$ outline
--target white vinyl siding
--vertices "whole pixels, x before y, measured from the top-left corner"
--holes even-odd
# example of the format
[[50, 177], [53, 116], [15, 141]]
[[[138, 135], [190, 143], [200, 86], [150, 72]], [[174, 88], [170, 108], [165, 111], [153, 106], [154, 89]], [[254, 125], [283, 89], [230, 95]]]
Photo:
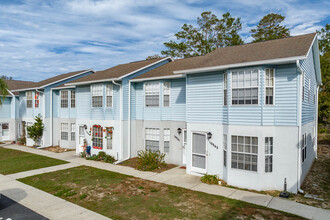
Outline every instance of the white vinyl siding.
[[157, 82], [148, 82], [150, 83], [145, 83], [145, 106], [148, 107], [159, 107], [159, 89], [160, 91], [159, 83]]
[[145, 131], [145, 144], [146, 150], [150, 150], [154, 152], [157, 151], [159, 151], [159, 136], [160, 132], [159, 128], [146, 128]]
[[103, 107], [103, 84], [94, 84], [91, 86], [92, 94], [92, 107]]
[[71, 126], [71, 141], [75, 141], [76, 137], [76, 124], [72, 123]]
[[164, 152], [169, 153], [170, 151], [170, 130], [169, 128], [165, 128], [164, 131]]
[[265, 104], [268, 105], [273, 105], [274, 103], [274, 69], [267, 69], [269, 68], [265, 69]]
[[71, 90], [71, 108], [75, 108], [76, 106], [76, 95], [75, 90]]
[[265, 172], [272, 172], [273, 170], [273, 137], [266, 137], [265, 140]]
[[61, 140], [68, 140], [68, 123], [61, 123]]
[[28, 91], [27, 93], [26, 91], [26, 101], [27, 99], [26, 105], [27, 103], [27, 108], [32, 108], [33, 106], [33, 98], [32, 91]]
[[106, 107], [113, 107], [113, 85], [111, 84], [107, 84], [106, 87]]
[[61, 108], [68, 108], [68, 92], [69, 91], [65, 90], [60, 92], [61, 102], [60, 101]]
[[164, 82], [163, 85], [163, 107], [169, 107], [170, 105], [170, 91], [171, 83], [169, 82]]
[[258, 69], [254, 69], [252, 70], [247, 70], [233, 71], [232, 74], [232, 105], [258, 104], [258, 77], [259, 79]]
[[257, 171], [258, 148], [258, 138], [256, 137], [240, 136], [232, 136], [231, 140], [232, 148], [231, 150], [232, 152], [231, 164], [232, 168], [245, 170], [256, 171]]

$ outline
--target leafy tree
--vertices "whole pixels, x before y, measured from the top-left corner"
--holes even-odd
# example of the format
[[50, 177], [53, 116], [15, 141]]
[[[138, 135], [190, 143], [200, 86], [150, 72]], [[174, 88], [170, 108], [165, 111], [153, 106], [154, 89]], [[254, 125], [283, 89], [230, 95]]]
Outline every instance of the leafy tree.
[[329, 53], [330, 51], [330, 25], [326, 23], [325, 28], [323, 28], [319, 31], [317, 31], [317, 32], [319, 36], [319, 48], [322, 54], [325, 53]]
[[290, 36], [290, 32], [288, 28], [282, 25], [280, 25], [283, 21], [285, 18], [285, 16], [279, 14], [271, 13], [262, 18], [259, 22], [259, 23], [256, 29], [251, 29], [250, 34], [251, 32], [254, 39], [253, 43], [254, 42], [276, 39]]
[[2, 98], [0, 100], [0, 106], [2, 105], [5, 99], [8, 94], [8, 86], [5, 81], [4, 79], [0, 78], [0, 96], [2, 96]]
[[35, 121], [33, 125], [28, 127], [27, 126], [28, 135], [34, 140], [35, 144], [36, 147], [38, 142], [39, 141], [43, 134], [44, 126], [43, 121], [40, 114], [39, 115], [35, 117]]
[[165, 42], [164, 44], [167, 48], [167, 50], [161, 51], [162, 55], [181, 58], [188, 57], [203, 55], [213, 51], [217, 48], [228, 46], [239, 45], [244, 43], [238, 33], [241, 30], [242, 26], [240, 18], [232, 18], [229, 12], [222, 15], [222, 18], [220, 19], [209, 11], [210, 12], [203, 12], [200, 17], [197, 18], [197, 23], [198, 27], [194, 27], [193, 25], [184, 24], [181, 28], [182, 30], [175, 34], [175, 36], [179, 42], [173, 41]]
[[155, 55], [148, 56], [146, 59], [146, 60], [150, 60], [164, 57], [157, 54], [153, 54]]
[[10, 77], [12, 76], [2, 75], [0, 78], [6, 80], [11, 80], [14, 78]]

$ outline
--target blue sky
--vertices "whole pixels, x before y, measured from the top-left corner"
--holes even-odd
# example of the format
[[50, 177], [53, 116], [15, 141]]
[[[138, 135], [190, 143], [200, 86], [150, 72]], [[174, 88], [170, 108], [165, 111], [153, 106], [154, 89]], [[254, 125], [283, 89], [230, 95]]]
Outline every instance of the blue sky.
[[251, 38], [249, 33], [250, 29], [255, 27], [260, 19], [270, 12], [279, 13], [286, 16], [284, 24], [289, 27], [292, 35], [296, 35], [314, 32], [330, 22], [330, 0], [311, 1], [281, 0], [236, 0], [216, 1], [208, 0], [204, 1], [190, 0], [183, 1], [173, 0], [70, 0], [0, 0], [0, 75], [4, 74], [19, 80], [26, 80], [37, 81], [63, 73], [85, 69], [102, 70], [118, 64], [145, 59], [148, 55], [159, 54], [164, 47], [162, 43], [174, 39], [174, 33], [178, 32], [184, 23], [195, 24], [197, 17], [204, 11], [211, 11], [219, 17], [226, 12], [230, 12], [233, 17], [241, 17], [243, 27], [240, 33], [245, 42], [250, 42]]

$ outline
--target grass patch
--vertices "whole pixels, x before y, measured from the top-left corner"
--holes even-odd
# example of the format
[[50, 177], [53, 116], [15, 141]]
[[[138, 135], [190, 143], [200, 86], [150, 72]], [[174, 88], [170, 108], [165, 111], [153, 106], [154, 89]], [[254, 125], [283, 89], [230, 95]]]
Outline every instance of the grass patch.
[[64, 161], [47, 157], [39, 155], [29, 153], [11, 149], [3, 148], [0, 147], [0, 173], [5, 175], [15, 173], [31, 170], [58, 165], [67, 163], [68, 162]]
[[277, 219], [301, 219], [300, 217], [274, 210], [219, 196], [204, 193], [137, 178], [117, 173], [85, 166], [70, 168], [70, 169], [47, 173], [25, 178], [18, 180], [40, 189], [108, 217], [115, 219], [236, 219], [258, 219], [262, 218]]

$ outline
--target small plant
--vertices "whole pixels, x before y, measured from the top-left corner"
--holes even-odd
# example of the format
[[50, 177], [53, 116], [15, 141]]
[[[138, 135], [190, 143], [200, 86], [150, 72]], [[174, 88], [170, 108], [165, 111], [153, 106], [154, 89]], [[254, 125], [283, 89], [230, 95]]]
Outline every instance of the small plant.
[[34, 140], [35, 144], [34, 146], [37, 146], [39, 141], [43, 134], [44, 126], [43, 121], [40, 114], [39, 115], [35, 117], [35, 121], [33, 125], [27, 127], [28, 135]]
[[219, 184], [219, 180], [220, 180], [218, 176], [216, 175], [211, 175], [205, 174], [205, 175], [201, 177], [201, 182], [209, 184], [214, 184], [218, 185]]
[[98, 157], [103, 158], [107, 155], [106, 154], [104, 151], [100, 151], [98, 154]]
[[87, 196], [86, 194], [81, 194], [83, 195], [80, 195], [79, 199], [80, 197], [80, 201], [81, 200], [85, 199]]
[[106, 155], [104, 159], [104, 162], [113, 164], [116, 160], [115, 159], [114, 157], [110, 155]]
[[138, 163], [137, 168], [138, 170], [147, 171], [152, 171], [158, 169], [160, 169], [167, 166], [167, 165], [164, 160], [165, 156], [165, 154], [158, 152], [160, 151], [153, 152], [149, 150], [145, 150], [147, 151], [140, 151], [138, 154]]
[[110, 155], [107, 155], [105, 152], [101, 151], [96, 155], [94, 155], [90, 157], [86, 157], [87, 161], [88, 160], [103, 161], [107, 163], [111, 163], [112, 164], [116, 161], [114, 157]]

